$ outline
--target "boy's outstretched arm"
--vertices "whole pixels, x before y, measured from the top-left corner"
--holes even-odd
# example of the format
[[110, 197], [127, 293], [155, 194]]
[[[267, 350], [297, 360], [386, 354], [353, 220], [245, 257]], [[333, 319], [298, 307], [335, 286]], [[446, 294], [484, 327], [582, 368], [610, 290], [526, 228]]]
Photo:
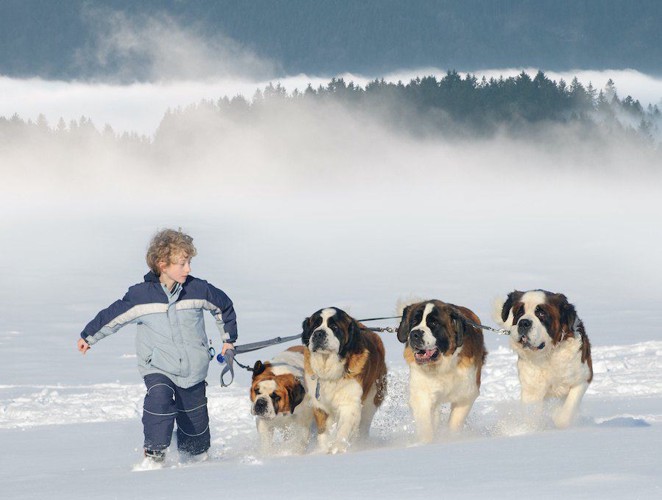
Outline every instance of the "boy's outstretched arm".
[[[139, 316], [144, 313], [144, 308], [153, 302], [152, 297], [140, 295], [140, 288], [137, 286], [132, 286], [122, 299], [115, 302], [98, 313], [93, 320], [89, 322], [80, 334], [80, 338], [77, 342], [77, 347], [83, 354], [94, 344], [103, 338], [114, 333], [125, 325], [136, 321]], [[167, 308], [167, 304], [163, 304], [163, 308]], [[82, 340], [85, 344], [80, 344]]]

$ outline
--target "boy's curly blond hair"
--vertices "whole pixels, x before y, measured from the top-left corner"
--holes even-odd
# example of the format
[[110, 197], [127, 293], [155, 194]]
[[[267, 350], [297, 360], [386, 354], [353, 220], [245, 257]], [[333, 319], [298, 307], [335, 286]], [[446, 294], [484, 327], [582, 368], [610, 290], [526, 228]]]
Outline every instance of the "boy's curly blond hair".
[[191, 258], [198, 254], [193, 242], [193, 238], [185, 233], [179, 227], [179, 230], [167, 229], [162, 230], [156, 233], [151, 240], [147, 251], [146, 258], [147, 264], [153, 273], [159, 276], [161, 272], [158, 266], [158, 262], [172, 262], [174, 258], [182, 255], [186, 257]]

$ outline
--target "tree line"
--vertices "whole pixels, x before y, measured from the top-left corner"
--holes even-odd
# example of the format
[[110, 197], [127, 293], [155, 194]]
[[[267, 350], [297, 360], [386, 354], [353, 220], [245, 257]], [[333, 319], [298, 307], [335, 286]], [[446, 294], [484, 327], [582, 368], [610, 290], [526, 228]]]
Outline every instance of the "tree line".
[[[20, 134], [38, 134], [65, 137], [97, 137], [102, 140], [120, 142], [139, 148], [148, 148], [151, 144], [169, 140], [178, 134], [186, 133], [187, 124], [203, 113], [240, 127], [261, 121], [266, 113], [289, 115], [306, 108], [322, 121], [331, 105], [351, 115], [374, 121], [395, 131], [421, 137], [489, 137], [501, 132], [520, 136], [550, 124], [561, 125], [572, 124], [590, 133], [629, 137], [651, 147], [660, 147], [662, 117], [658, 105], [642, 106], [640, 102], [630, 96], [621, 99], [612, 80], [602, 89], [584, 85], [575, 78], [570, 82], [552, 80], [541, 71], [532, 77], [524, 71], [515, 77], [479, 79], [474, 75], [449, 71], [442, 79], [432, 76], [418, 77], [406, 83], [377, 79], [362, 87], [341, 78], [332, 78], [327, 85], [289, 92], [279, 84], [271, 84], [255, 93], [251, 100], [241, 96], [219, 98], [215, 101], [206, 101], [167, 112], [153, 138], [131, 133], [116, 134], [108, 124], [99, 131], [88, 117], [66, 123], [61, 119], [53, 127], [41, 116], [35, 121], [22, 119], [18, 116], [0, 118], [0, 143], [13, 140]], [[214, 132], [210, 127], [208, 135], [213, 136]]]

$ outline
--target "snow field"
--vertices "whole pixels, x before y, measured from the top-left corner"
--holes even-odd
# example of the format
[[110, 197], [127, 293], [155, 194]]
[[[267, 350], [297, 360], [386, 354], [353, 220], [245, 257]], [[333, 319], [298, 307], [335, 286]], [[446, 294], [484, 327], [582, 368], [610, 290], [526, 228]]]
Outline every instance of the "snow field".
[[[144, 388], [142, 384], [105, 383], [88, 385], [0, 385], [0, 429], [27, 429], [35, 427], [73, 425], [141, 419]], [[662, 396], [662, 342], [651, 341], [631, 345], [593, 347], [594, 379], [584, 399], [584, 407], [596, 401], [605, 405], [598, 415], [585, 408], [576, 426], [612, 425], [637, 426], [662, 423], [662, 408], [644, 413], [624, 413], [617, 409], [617, 401], [636, 399], [644, 401]], [[519, 384], [516, 368], [516, 356], [508, 347], [500, 346], [489, 354], [483, 372], [481, 392], [469, 417], [467, 429], [462, 436], [450, 436], [442, 431], [439, 440], [511, 436], [552, 429], [551, 422], [531, 422], [527, 420], [519, 403]], [[212, 442], [210, 459], [244, 463], [259, 459], [254, 418], [251, 414], [246, 381], [236, 381], [230, 388], [223, 388], [216, 382], [216, 370], [210, 370], [208, 393]], [[388, 396], [374, 419], [369, 442], [354, 448], [372, 448], [414, 445], [414, 425], [408, 405], [408, 368], [403, 362], [389, 364]], [[142, 436], [136, 433], [135, 442], [139, 446]], [[244, 364], [251, 355], [242, 355]]]

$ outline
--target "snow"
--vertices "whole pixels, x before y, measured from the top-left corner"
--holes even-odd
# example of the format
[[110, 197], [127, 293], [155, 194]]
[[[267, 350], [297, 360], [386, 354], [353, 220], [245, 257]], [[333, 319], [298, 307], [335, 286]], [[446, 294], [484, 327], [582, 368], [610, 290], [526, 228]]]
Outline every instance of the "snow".
[[[138, 174], [140, 164], [122, 164], [121, 176], [89, 169], [95, 155], [54, 160], [74, 167], [24, 179], [0, 153], [0, 174], [12, 182], [0, 184], [0, 277], [0, 490], [5, 498], [175, 498], [213, 495], [220, 497], [331, 498], [662, 498], [662, 382], [660, 184], [659, 172], [631, 152], [605, 164], [610, 147], [595, 148], [600, 160], [511, 141], [452, 144], [393, 137], [373, 126], [327, 137], [322, 149], [306, 142], [284, 122], [278, 158], [267, 142], [251, 142], [255, 163], [229, 183], [225, 171], [202, 168], [193, 158], [177, 172]], [[394, 314], [398, 300], [414, 296], [437, 298], [470, 307], [490, 326], [493, 300], [515, 289], [543, 288], [563, 292], [574, 303], [592, 341], [595, 377], [583, 401], [580, 418], [572, 428], [559, 432], [546, 419], [533, 420], [520, 405], [515, 359], [506, 339], [486, 331], [488, 354], [481, 390], [464, 432], [454, 436], [442, 431], [432, 445], [417, 445], [408, 404], [408, 373], [395, 334], [384, 334], [389, 372], [387, 400], [376, 415], [370, 440], [342, 455], [319, 454], [263, 456], [257, 451], [257, 434], [249, 409], [247, 372], [239, 371], [232, 387], [219, 387], [220, 366], [211, 366], [208, 391], [212, 439], [209, 461], [194, 464], [183, 461], [172, 446], [162, 470], [134, 471], [141, 460], [142, 430], [140, 419], [143, 389], [136, 367], [133, 327], [127, 327], [81, 356], [74, 348], [79, 332], [97, 311], [118, 298], [145, 273], [144, 249], [155, 229], [180, 226], [193, 235], [200, 254], [192, 261], [193, 273], [224, 289], [236, 303], [241, 343], [298, 333], [303, 318], [322, 307], [337, 306], [360, 318]], [[276, 355], [279, 346], [238, 357], [244, 364]], [[241, 152], [234, 151], [237, 164], [230, 165], [239, 172], [246, 164]], [[219, 344], [212, 319], [207, 317], [210, 337]]]
[[[616, 287], [592, 288], [592, 276], [575, 274], [579, 252], [558, 263], [558, 282], [567, 282], [566, 292], [583, 318], [593, 345], [595, 378], [584, 400], [579, 421], [570, 430], [556, 431], [548, 420], [532, 422], [519, 405], [515, 358], [505, 338], [486, 332], [489, 354], [484, 370], [482, 389], [464, 432], [456, 436], [443, 432], [433, 445], [417, 446], [408, 402], [408, 370], [394, 334], [384, 334], [389, 368], [388, 397], [375, 417], [370, 440], [341, 456], [326, 456], [311, 449], [307, 455], [261, 456], [248, 397], [248, 374], [240, 370], [232, 387], [222, 389], [218, 382], [221, 367], [214, 363], [210, 370], [208, 391], [212, 438], [209, 461], [195, 464], [183, 462], [173, 446], [161, 470], [136, 471], [142, 445], [141, 410], [144, 389], [135, 368], [132, 326], [98, 344], [83, 358], [73, 348], [78, 331], [94, 312], [121, 294], [142, 273], [142, 253], [152, 221], [133, 222], [130, 217], [98, 215], [91, 221], [68, 213], [56, 231], [50, 231], [60, 214], [3, 225], [9, 242], [27, 242], [3, 249], [3, 275], [16, 286], [2, 289], [3, 312], [0, 327], [0, 440], [3, 444], [0, 484], [10, 498], [35, 498], [47, 495], [56, 498], [143, 498], [146, 494], [167, 498], [208, 494], [239, 496], [255, 492], [282, 497], [418, 498], [435, 494], [455, 498], [592, 497], [658, 498], [662, 487], [659, 471], [662, 462], [657, 445], [662, 437], [662, 337], [635, 289], [631, 298], [611, 295]], [[330, 304], [345, 307], [358, 317], [393, 313], [396, 301], [419, 285], [420, 292], [448, 299], [454, 289], [462, 303], [473, 306], [488, 325], [492, 298], [512, 288], [496, 279], [489, 287], [480, 284], [487, 279], [468, 271], [499, 262], [505, 279], [514, 283], [544, 279], [534, 266], [521, 270], [507, 254], [475, 256], [470, 238], [445, 255], [464, 254], [459, 270], [444, 275], [434, 267], [407, 283], [405, 273], [392, 270], [379, 278], [364, 257], [340, 244], [332, 248], [313, 254], [294, 221], [283, 235], [273, 233], [261, 244], [270, 246], [273, 256], [253, 242], [262, 224], [244, 220], [246, 233], [234, 233], [235, 243], [229, 242], [216, 227], [204, 229], [205, 223], [193, 214], [176, 219], [195, 235], [200, 254], [194, 261], [194, 271], [227, 290], [237, 303], [242, 342], [295, 333], [305, 315]], [[367, 278], [346, 286], [342, 280], [319, 281], [326, 265], [340, 267], [345, 262], [355, 273], [365, 269]], [[408, 263], [408, 251], [387, 252], [387, 245], [376, 246], [389, 257], [376, 255], [372, 263], [383, 271], [389, 258]], [[244, 363], [271, 357], [281, 348], [274, 347], [239, 357]], [[92, 256], [84, 244], [98, 236], [103, 239]], [[639, 292], [649, 301], [660, 297], [659, 289]], [[344, 233], [327, 222], [323, 226], [328, 236]], [[419, 263], [430, 262], [434, 252], [422, 250]], [[39, 234], [48, 236], [50, 248], [39, 248]], [[252, 262], [269, 259], [252, 269]], [[343, 269], [336, 276], [347, 279]]]

